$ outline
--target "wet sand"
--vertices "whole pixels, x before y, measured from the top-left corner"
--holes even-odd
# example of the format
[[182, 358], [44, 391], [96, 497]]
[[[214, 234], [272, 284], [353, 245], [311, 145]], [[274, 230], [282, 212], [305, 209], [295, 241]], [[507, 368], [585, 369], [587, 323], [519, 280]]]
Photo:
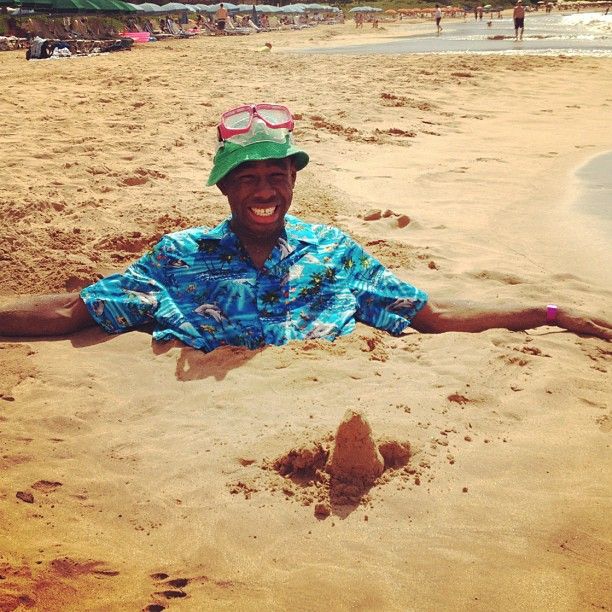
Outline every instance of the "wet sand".
[[[257, 351], [226, 347], [207, 355], [179, 345], [156, 345], [145, 331], [110, 337], [94, 328], [70, 338], [0, 342], [0, 610], [163, 609], [377, 610], [604, 609], [609, 605], [609, 520], [610, 352], [607, 343], [544, 328], [528, 333], [493, 330], [480, 334], [408, 335], [397, 339], [363, 326], [335, 343], [308, 341]], [[211, 165], [215, 121], [220, 112], [240, 101], [285, 101], [298, 116], [296, 134], [313, 161], [298, 177], [294, 214], [343, 227], [397, 273], [435, 295], [490, 300], [520, 299], [582, 306], [610, 317], [610, 279], [588, 226], [575, 204], [579, 188], [572, 173], [611, 143], [612, 65], [607, 59], [575, 58], [305, 56], [291, 51], [341, 40], [368, 41], [350, 25], [297, 32], [162, 42], [103, 57], [26, 63], [21, 52], [2, 54], [6, 96], [0, 100], [3, 140], [0, 156], [0, 300], [21, 294], [74, 290], [131, 262], [165, 231], [219, 222], [227, 212], [221, 195], [203, 185]], [[357, 410], [366, 417], [377, 449], [386, 439], [410, 454], [340, 504], [323, 472], [316, 478], [286, 469], [299, 464], [319, 472], [347, 410]], [[363, 219], [371, 209], [393, 212], [376, 220]], [[273, 43], [272, 54], [254, 53], [267, 39]]]

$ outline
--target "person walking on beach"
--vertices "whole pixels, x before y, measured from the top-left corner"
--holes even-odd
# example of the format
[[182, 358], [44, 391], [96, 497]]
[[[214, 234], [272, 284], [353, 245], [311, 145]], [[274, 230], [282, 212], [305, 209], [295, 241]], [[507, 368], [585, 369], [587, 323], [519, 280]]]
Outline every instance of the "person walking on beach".
[[442, 17], [442, 12], [439, 4], [435, 4], [435, 21], [437, 29], [437, 34], [439, 35], [442, 30], [442, 28], [440, 24]]
[[518, 0], [513, 10], [513, 16], [515, 32], [515, 40], [522, 40], [524, 27], [525, 8], [522, 3], [522, 0]]
[[354, 330], [358, 321], [399, 337], [409, 326], [423, 333], [478, 332], [493, 328], [524, 330], [550, 324], [572, 332], [612, 339], [612, 324], [568, 307], [538, 303], [478, 303], [471, 300], [430, 298], [424, 291], [397, 277], [346, 233], [332, 226], [306, 222], [288, 214], [298, 173], [309, 164], [309, 156], [293, 140], [294, 119], [288, 108], [278, 104], [246, 104], [224, 112], [217, 127], [218, 143], [207, 185], [216, 186], [227, 199], [231, 215], [214, 228], [197, 227], [168, 234], [122, 273], [108, 276], [76, 293], [30, 297], [0, 308], [0, 336], [41, 336], [64, 335], [97, 325], [109, 333], [121, 333], [153, 322], [153, 338], [158, 341], [177, 340], [208, 353], [223, 345], [243, 346], [253, 349], [307, 339], [333, 340]]

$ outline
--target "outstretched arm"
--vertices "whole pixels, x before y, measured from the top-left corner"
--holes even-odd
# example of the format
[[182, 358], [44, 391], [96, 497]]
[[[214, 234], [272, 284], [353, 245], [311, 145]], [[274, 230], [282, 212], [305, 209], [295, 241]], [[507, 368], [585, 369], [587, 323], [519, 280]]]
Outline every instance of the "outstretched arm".
[[512, 330], [524, 330], [546, 325], [551, 325], [562, 328], [574, 333], [595, 336], [608, 340], [612, 339], [612, 325], [603, 319], [591, 317], [571, 308], [559, 307], [556, 318], [553, 322], [547, 322], [546, 305], [536, 306], [528, 306], [515, 304], [491, 305], [459, 300], [446, 302], [430, 300], [426, 305], [414, 318], [411, 326], [416, 330], [427, 333], [439, 333], [452, 331], [467, 332], [478, 332], [493, 328], [504, 328]]
[[9, 304], [0, 308], [0, 336], [49, 336], [70, 334], [95, 324], [78, 292], [54, 295], [32, 296]]

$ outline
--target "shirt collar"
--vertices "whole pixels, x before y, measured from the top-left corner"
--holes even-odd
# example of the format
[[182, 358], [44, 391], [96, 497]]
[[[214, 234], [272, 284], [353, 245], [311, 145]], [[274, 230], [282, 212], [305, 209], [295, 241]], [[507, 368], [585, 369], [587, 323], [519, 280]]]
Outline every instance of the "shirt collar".
[[[283, 237], [291, 244], [299, 243], [318, 244], [318, 238], [311, 224], [303, 221], [291, 215], [286, 215], [285, 220], [285, 233]], [[233, 240], [237, 239], [230, 225], [231, 217], [228, 217], [213, 229], [206, 230], [203, 238], [213, 240]]]
[[303, 221], [291, 215], [286, 215], [285, 220], [285, 230], [288, 241], [312, 244], [318, 244], [318, 237], [314, 231], [312, 224]]

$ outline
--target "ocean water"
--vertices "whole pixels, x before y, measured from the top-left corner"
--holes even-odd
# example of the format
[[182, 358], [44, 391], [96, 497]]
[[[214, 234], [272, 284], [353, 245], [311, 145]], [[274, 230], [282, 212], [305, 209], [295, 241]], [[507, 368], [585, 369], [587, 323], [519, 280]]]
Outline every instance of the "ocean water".
[[482, 21], [476, 21], [469, 16], [466, 20], [447, 18], [442, 20], [443, 32], [439, 37], [434, 33], [435, 23], [431, 22], [431, 32], [396, 38], [388, 42], [347, 47], [315, 48], [304, 49], [303, 53], [332, 54], [348, 54], [459, 53], [492, 54], [582, 55], [612, 57], [612, 14], [594, 13], [580, 13], [565, 15], [552, 13], [547, 15], [528, 13], [525, 20], [524, 40], [514, 41], [514, 27], [512, 18], [492, 18], [489, 28], [486, 14]]

